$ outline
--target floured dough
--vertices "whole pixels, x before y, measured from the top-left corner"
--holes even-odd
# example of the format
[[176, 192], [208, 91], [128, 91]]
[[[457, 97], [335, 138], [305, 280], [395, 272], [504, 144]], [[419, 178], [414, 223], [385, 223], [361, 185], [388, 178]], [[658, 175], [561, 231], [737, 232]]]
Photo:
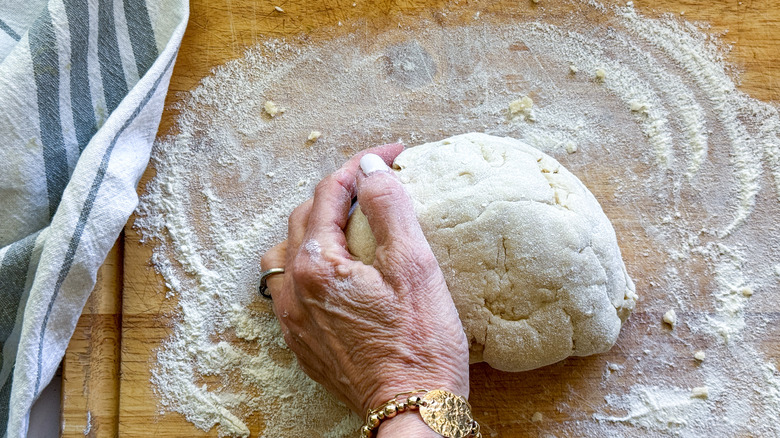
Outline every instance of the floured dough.
[[668, 324], [673, 328], [674, 328], [677, 322], [677, 317], [676, 313], [673, 309], [669, 309], [663, 316], [663, 321]]
[[[517, 140], [472, 133], [407, 149], [395, 159], [394, 167], [413, 200], [418, 220], [440, 264], [470, 343], [471, 362], [483, 361], [502, 371], [523, 371], [554, 363], [571, 355], [583, 356], [606, 351], [615, 343], [622, 324], [635, 306], [635, 286], [625, 271], [613, 228], [594, 197], [579, 180], [551, 157]], [[355, 257], [367, 264], [373, 263], [376, 245], [364, 215], [356, 208], [346, 229], [348, 247]]]

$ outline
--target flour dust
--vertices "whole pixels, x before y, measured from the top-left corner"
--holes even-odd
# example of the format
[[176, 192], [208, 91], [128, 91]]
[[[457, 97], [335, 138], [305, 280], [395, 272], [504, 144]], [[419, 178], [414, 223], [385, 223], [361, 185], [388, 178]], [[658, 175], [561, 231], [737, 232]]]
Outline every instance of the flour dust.
[[[644, 436], [648, 430], [682, 436], [780, 435], [780, 379], [776, 359], [761, 341], [779, 336], [780, 249], [780, 119], [777, 106], [757, 101], [739, 91], [723, 60], [727, 49], [702, 26], [671, 17], [652, 19], [640, 15], [631, 6], [611, 7], [575, 1], [559, 11], [542, 9], [510, 19], [476, 13], [464, 21], [462, 12], [444, 12], [433, 21], [408, 16], [367, 42], [356, 23], [355, 32], [332, 39], [268, 40], [248, 50], [244, 57], [219, 67], [180, 103], [175, 132], [157, 143], [152, 156], [156, 175], [145, 189], [135, 224], [145, 238], [157, 241], [152, 261], [178, 304], [171, 335], [158, 349], [152, 379], [161, 411], [177, 411], [203, 431], [216, 427], [220, 436], [349, 436], [358, 429], [361, 420], [304, 375], [285, 346], [270, 305], [257, 294], [260, 255], [286, 237], [286, 219], [293, 208], [311, 195], [315, 184], [359, 149], [400, 139], [410, 146], [470, 131], [516, 137], [556, 157], [591, 189], [613, 221], [630, 275], [636, 279], [641, 300], [612, 351], [593, 360], [604, 362], [586, 393], [571, 386], [564, 401], [528, 393], [528, 412], [518, 412], [519, 420], [544, 410], [544, 420], [533, 425], [540, 435]], [[515, 426], [499, 424], [491, 412], [491, 400], [475, 387], [471, 398], [487, 436], [500, 436]], [[508, 104], [527, 95], [533, 101], [526, 118], [509, 117]], [[271, 118], [263, 108], [269, 100], [286, 110]], [[673, 329], [661, 321], [666, 311], [674, 309], [678, 320]], [[705, 351], [706, 360], [694, 360], [696, 351]], [[310, 132], [319, 131], [320, 137], [309, 141]]]

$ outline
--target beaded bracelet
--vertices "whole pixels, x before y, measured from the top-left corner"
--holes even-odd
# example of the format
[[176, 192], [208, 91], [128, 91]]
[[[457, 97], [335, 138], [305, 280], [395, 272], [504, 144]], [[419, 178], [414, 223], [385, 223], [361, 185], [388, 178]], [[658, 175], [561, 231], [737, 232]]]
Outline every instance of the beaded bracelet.
[[[375, 409], [371, 409], [367, 412], [365, 425], [361, 428], [361, 438], [371, 438], [383, 420], [394, 417], [400, 412], [419, 410], [423, 421], [435, 432], [447, 438], [462, 438], [470, 436], [481, 438], [480, 426], [472, 417], [470, 405], [465, 398], [441, 389], [431, 391], [424, 389], [420, 389], [397, 394], [392, 398]], [[398, 397], [407, 396], [402, 399]], [[423, 394], [422, 398], [419, 394]]]

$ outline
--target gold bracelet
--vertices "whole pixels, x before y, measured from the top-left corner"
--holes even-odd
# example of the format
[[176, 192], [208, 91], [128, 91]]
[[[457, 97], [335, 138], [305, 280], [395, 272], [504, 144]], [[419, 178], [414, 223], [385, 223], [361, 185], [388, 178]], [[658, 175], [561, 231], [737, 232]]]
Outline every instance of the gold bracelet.
[[477, 438], [481, 438], [480, 426], [473, 418], [470, 405], [465, 398], [441, 389], [433, 390], [419, 389], [397, 394], [392, 398], [375, 409], [369, 409], [366, 416], [366, 421], [361, 430], [361, 437], [366, 438], [373, 437], [374, 433], [383, 420], [394, 417], [399, 413], [409, 410], [418, 410], [425, 424], [435, 432], [446, 438], [463, 438], [471, 436]]

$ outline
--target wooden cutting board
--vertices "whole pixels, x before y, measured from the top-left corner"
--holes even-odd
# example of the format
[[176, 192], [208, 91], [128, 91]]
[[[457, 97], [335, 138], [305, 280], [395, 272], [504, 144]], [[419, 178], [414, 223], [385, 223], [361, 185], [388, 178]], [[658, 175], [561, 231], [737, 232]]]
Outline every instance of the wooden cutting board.
[[[161, 279], [149, 265], [153, 246], [140, 244], [138, 235], [129, 225], [99, 272], [97, 285], [85, 308], [65, 357], [63, 377], [63, 436], [75, 437], [92, 436], [216, 436], [216, 431], [205, 433], [195, 428], [178, 414], [160, 415], [149, 381], [154, 349], [169, 335], [169, 321], [164, 315], [174, 309], [175, 301], [167, 300]], [[160, 132], [165, 134], [173, 124], [177, 111], [169, 109], [216, 66], [242, 55], [244, 49], [262, 38], [294, 35], [356, 19], [363, 19], [380, 27], [398, 13], [432, 14], [446, 3], [440, 0], [336, 0], [222, 1], [192, 0], [189, 23], [172, 77]], [[540, 370], [518, 374], [501, 373], [481, 364], [472, 367], [473, 405], [482, 423], [499, 436], [538, 436], [544, 425], [530, 423], [530, 413], [541, 411], [546, 421], [566, 421], [568, 417], [554, 409], [554, 403], [538, 404], [530, 412], [526, 397], [544, 391], [564, 397], [572, 388], [594, 406], [602, 402], [603, 395], [597, 389], [605, 361], [618, 360], [622, 352], [614, 350], [598, 357], [574, 358]], [[661, 0], [634, 0], [637, 9], [645, 15], [654, 16], [664, 13], [684, 14], [687, 19], [711, 23], [713, 32], [728, 31], [725, 41], [735, 44], [729, 60], [743, 70], [741, 89], [757, 99], [780, 101], [780, 0], [751, 1]], [[546, 0], [535, 6], [528, 0], [511, 1], [501, 0], [490, 3], [490, 10], [500, 13], [502, 8], [543, 7]], [[633, 323], [659, 319], [659, 315], [645, 313], [641, 309], [630, 318]], [[626, 264], [640, 263], [640, 256], [623, 247]], [[461, 8], [478, 8], [478, 3], [461, 1]], [[623, 349], [631, 350], [631, 339], [621, 339]], [[638, 284], [642, 284], [641, 269], [633, 269]], [[780, 352], [780, 340], [775, 339], [769, 347]], [[152, 176], [153, 170], [149, 168], [139, 188]]]

